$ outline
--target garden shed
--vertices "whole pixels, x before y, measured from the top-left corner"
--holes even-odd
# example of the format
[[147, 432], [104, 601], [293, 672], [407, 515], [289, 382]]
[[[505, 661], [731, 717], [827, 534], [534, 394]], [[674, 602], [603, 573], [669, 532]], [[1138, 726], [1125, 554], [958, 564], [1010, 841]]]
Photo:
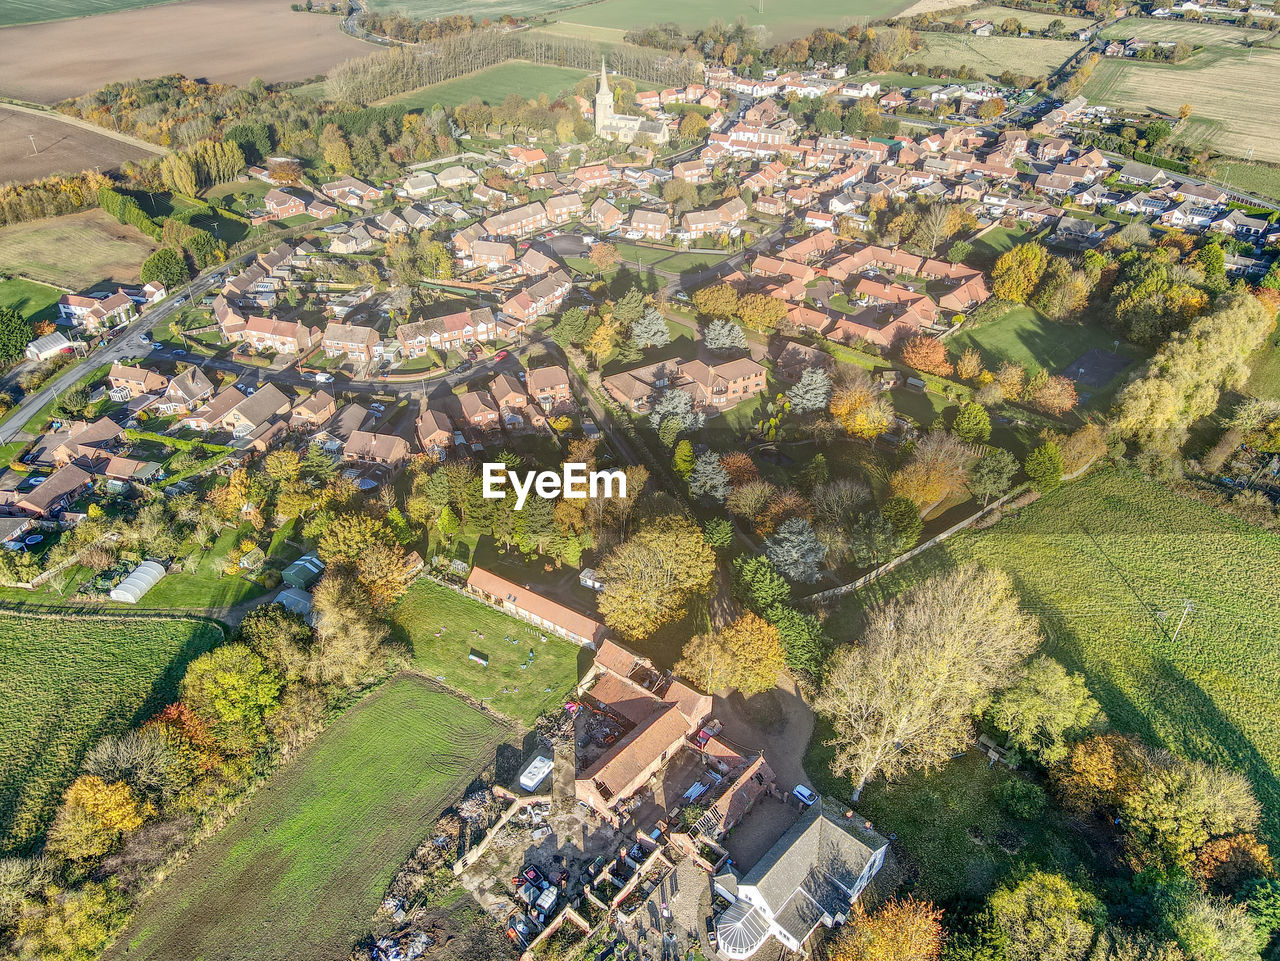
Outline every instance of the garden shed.
[[282, 573], [282, 579], [285, 584], [303, 590], [308, 590], [318, 581], [324, 569], [324, 564], [315, 553], [311, 552], [302, 556], [285, 568]]
[[166, 573], [165, 567], [154, 561], [144, 561], [111, 590], [109, 595], [111, 600], [132, 604], [136, 604]]

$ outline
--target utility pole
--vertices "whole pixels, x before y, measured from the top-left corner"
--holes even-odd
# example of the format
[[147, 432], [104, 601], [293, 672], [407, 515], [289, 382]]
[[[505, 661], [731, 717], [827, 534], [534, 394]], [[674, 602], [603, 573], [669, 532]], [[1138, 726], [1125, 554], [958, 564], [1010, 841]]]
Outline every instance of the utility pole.
[[32, 156], [38, 155], [38, 151], [33, 134], [29, 134], [29, 139], [31, 143], [33, 152]]
[[1184, 609], [1178, 625], [1172, 638], [1172, 642], [1176, 643], [1180, 631], [1189, 613], [1194, 609], [1194, 603], [1187, 598], [1184, 602]]

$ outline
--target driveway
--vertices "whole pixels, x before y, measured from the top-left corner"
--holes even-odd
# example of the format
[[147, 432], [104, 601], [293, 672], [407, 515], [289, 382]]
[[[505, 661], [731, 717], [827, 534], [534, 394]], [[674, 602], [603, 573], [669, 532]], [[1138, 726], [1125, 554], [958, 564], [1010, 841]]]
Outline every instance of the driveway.
[[756, 719], [739, 694], [728, 698], [716, 694], [713, 715], [725, 724], [721, 736], [736, 746], [752, 751], [763, 750], [767, 761], [776, 774], [779, 789], [789, 790], [798, 783], [813, 787], [803, 769], [803, 760], [814, 726], [814, 713], [801, 696], [794, 682], [789, 679], [761, 697], [774, 697], [778, 710], [775, 723], [766, 724]]

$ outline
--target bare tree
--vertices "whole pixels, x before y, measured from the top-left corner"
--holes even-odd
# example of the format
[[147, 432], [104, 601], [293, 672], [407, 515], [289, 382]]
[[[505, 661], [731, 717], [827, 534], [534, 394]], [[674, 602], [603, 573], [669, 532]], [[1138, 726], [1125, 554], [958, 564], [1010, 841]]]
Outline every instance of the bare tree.
[[814, 709], [830, 718], [835, 728], [833, 770], [855, 781], [854, 800], [876, 772], [892, 778], [917, 769], [937, 768], [972, 739], [972, 717], [981, 711], [993, 692], [1015, 680], [1019, 663], [1040, 644], [1039, 624], [1022, 610], [1007, 573], [966, 565], [952, 572], [934, 577], [871, 612], [864, 638], [834, 655]]

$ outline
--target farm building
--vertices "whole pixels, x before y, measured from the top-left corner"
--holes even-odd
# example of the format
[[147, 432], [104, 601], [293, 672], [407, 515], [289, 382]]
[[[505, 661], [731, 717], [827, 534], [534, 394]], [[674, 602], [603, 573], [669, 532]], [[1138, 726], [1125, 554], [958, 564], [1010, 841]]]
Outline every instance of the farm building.
[[466, 586], [468, 590], [517, 617], [581, 645], [593, 646], [604, 637], [605, 626], [592, 617], [571, 609], [534, 591], [515, 584], [483, 568], [474, 567], [469, 575]]
[[110, 599], [115, 601], [136, 604], [166, 573], [165, 568], [159, 563], [152, 561], [144, 561], [110, 591]]

